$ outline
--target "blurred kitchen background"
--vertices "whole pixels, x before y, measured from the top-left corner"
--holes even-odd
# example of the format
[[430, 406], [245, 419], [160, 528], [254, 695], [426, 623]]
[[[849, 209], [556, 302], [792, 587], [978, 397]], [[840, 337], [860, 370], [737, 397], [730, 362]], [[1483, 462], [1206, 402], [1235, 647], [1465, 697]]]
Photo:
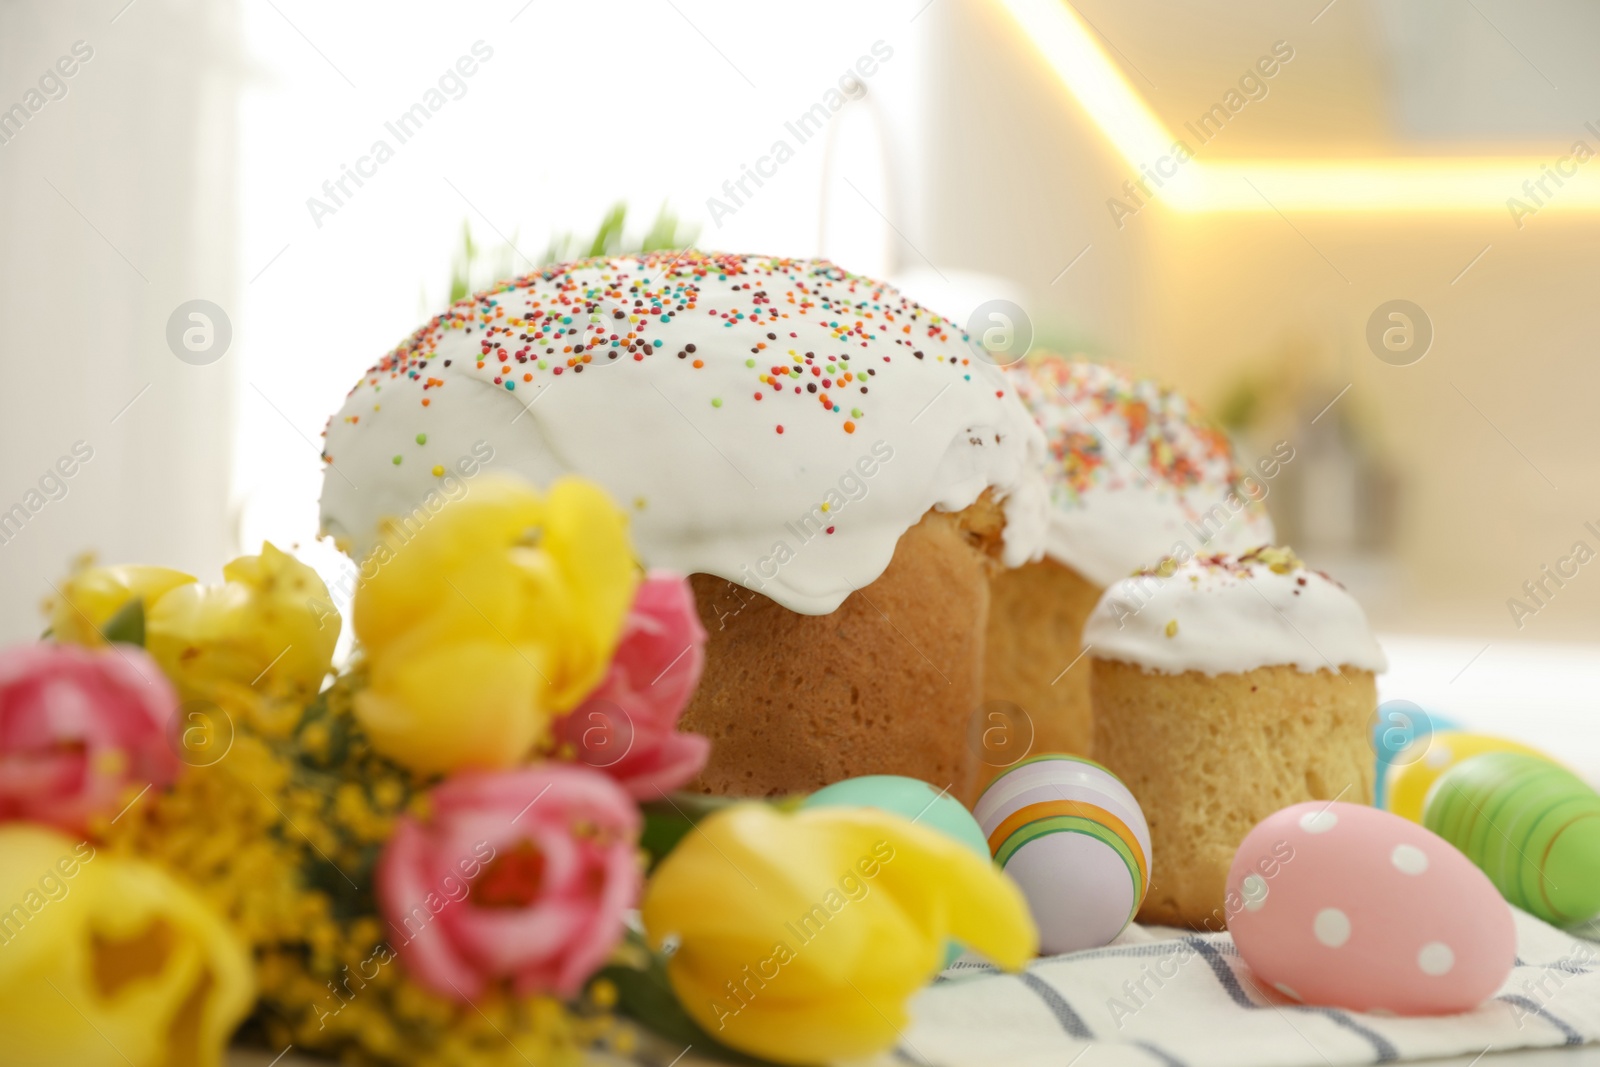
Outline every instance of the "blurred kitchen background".
[[330, 6], [305, 0], [0, 0], [0, 515], [0, 638], [17, 639], [40, 629], [39, 604], [78, 554], [170, 564], [204, 575], [265, 538], [297, 548], [332, 576], [342, 562], [315, 539], [322, 425], [362, 370], [461, 290], [566, 254], [658, 243], [827, 257], [897, 282], [958, 320], [986, 299], [1010, 298], [1027, 312], [1036, 344], [1129, 364], [1186, 389], [1229, 425], [1247, 462], [1287, 440], [1296, 453], [1267, 498], [1284, 540], [1347, 582], [1367, 606], [1395, 661], [1383, 689], [1475, 726], [1514, 721], [1530, 739], [1600, 761], [1600, 518], [1600, 359], [1596, 359], [1600, 152], [1600, 9], [1577, 0], [1292, 0], [827, 0], [754, 6], [729, 0], [547, 0]]

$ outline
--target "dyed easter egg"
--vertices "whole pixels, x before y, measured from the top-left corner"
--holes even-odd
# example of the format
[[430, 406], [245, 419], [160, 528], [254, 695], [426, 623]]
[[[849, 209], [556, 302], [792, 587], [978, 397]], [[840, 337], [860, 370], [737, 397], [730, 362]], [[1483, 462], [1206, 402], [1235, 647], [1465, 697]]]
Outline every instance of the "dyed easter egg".
[[1422, 823], [1424, 799], [1435, 781], [1448, 769], [1465, 760], [1490, 752], [1511, 752], [1550, 759], [1537, 750], [1510, 739], [1485, 734], [1458, 732], [1436, 732], [1428, 739], [1426, 751], [1418, 758], [1405, 763], [1396, 762], [1389, 770], [1385, 792], [1386, 806], [1389, 811], [1415, 822]]
[[[918, 779], [893, 775], [870, 775], [841, 780], [817, 790], [800, 803], [801, 809], [827, 807], [866, 807], [898, 814], [943, 833], [985, 858], [990, 856], [987, 841], [972, 814], [947, 792]], [[947, 967], [963, 954], [961, 946], [952, 940], [947, 947], [943, 966]]]
[[1553, 924], [1565, 925], [1586, 921], [1600, 913], [1600, 795], [1579, 777], [1541, 757], [1498, 751], [1463, 761], [1441, 775], [1426, 796], [1423, 824], [1456, 846], [1487, 875], [1507, 901]]
[[1406, 765], [1422, 757], [1431, 745], [1433, 734], [1459, 730], [1459, 726], [1444, 716], [1428, 711], [1411, 701], [1396, 699], [1382, 702], [1375, 711], [1371, 724], [1371, 742], [1375, 757], [1374, 806], [1387, 809], [1386, 792], [1392, 768]]
[[822, 807], [866, 807], [892, 812], [937, 830], [965, 845], [980, 855], [989, 856], [987, 841], [970, 811], [946, 791], [942, 791], [918, 779], [893, 775], [871, 775], [846, 779], [817, 790], [800, 803], [802, 809]]
[[1151, 843], [1147, 823], [1135, 797], [1115, 775], [1097, 763], [1071, 755], [1044, 755], [1025, 760], [996, 777], [981, 794], [973, 810], [995, 860], [1021, 887], [1041, 936], [1041, 953], [1056, 954], [1103, 946], [1120, 934], [1136, 915], [1150, 884]]
[[1451, 844], [1420, 825], [1379, 809], [1348, 803], [1313, 801], [1287, 807], [1261, 822], [1244, 838], [1227, 878], [1228, 926], [1238, 950], [1260, 985], [1307, 1004], [1410, 1015], [1468, 1012], [1495, 992], [1508, 977], [1515, 962], [1516, 942], [1513, 914], [1488, 879]]

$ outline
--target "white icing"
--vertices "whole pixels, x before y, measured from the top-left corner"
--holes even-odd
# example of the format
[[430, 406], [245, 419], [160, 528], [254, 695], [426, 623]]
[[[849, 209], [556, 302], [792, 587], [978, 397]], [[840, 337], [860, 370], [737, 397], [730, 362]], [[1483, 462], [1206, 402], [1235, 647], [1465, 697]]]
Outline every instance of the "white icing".
[[1107, 589], [1085, 625], [1083, 640], [1095, 658], [1128, 662], [1162, 673], [1202, 672], [1206, 674], [1239, 673], [1270, 665], [1288, 665], [1306, 673], [1345, 666], [1381, 673], [1387, 662], [1358, 603], [1338, 584], [1321, 573], [1299, 566], [1274, 568], [1251, 552], [1240, 558], [1199, 557], [1171, 569], [1167, 577], [1145, 572], [1122, 580]]
[[[635, 546], [645, 565], [715, 575], [756, 590], [797, 612], [823, 615], [885, 571], [900, 536], [929, 510], [959, 511], [993, 488], [1005, 511], [1003, 562], [1011, 567], [1041, 557], [1045, 535], [1044, 440], [1000, 370], [975, 356], [961, 330], [885, 286], [820, 261], [671, 253], [598, 260], [524, 278], [457, 304], [364, 375], [326, 431], [322, 527], [361, 556], [374, 545], [381, 519], [409, 513], [430, 493], [446, 493], [458, 461], [493, 450], [485, 469], [514, 472], [541, 486], [568, 472], [596, 481], [631, 513]], [[477, 366], [487, 327], [504, 349]], [[578, 373], [569, 364], [579, 342], [591, 361]], [[649, 352], [627, 350], [630, 329]], [[570, 314], [571, 324], [545, 318], [550, 309]]]
[[1193, 553], [1238, 552], [1274, 542], [1274, 529], [1262, 503], [1243, 489], [1248, 475], [1237, 466], [1225, 433], [1202, 416], [1181, 394], [1106, 365], [1041, 354], [1011, 367], [1009, 376], [1046, 435], [1052, 455], [1044, 471], [1052, 506], [1046, 544], [1046, 554], [1103, 587], [1174, 552], [1180, 543]]

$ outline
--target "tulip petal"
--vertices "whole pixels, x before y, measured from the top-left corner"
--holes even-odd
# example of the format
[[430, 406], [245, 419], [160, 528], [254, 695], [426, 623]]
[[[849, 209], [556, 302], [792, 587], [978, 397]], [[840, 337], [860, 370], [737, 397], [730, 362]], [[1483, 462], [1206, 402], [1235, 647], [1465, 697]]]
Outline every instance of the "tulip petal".
[[92, 567], [72, 575], [62, 585], [59, 598], [51, 606], [51, 631], [55, 640], [93, 647], [105, 644], [103, 626], [135, 596], [143, 600], [146, 610], [162, 596], [178, 586], [192, 583], [197, 579], [187, 574], [164, 567], [144, 565], [121, 565], [108, 567]]
[[553, 987], [558, 996], [570, 997], [576, 994], [586, 979], [602, 966], [622, 937], [626, 912], [636, 904], [643, 879], [633, 841], [623, 841], [607, 849], [601, 867], [601, 892], [593, 907], [593, 912], [583, 936], [574, 940], [561, 964]]
[[1037, 934], [1019, 889], [990, 863], [933, 829], [889, 813], [865, 809], [820, 809], [785, 815], [759, 803], [733, 805], [707, 818], [667, 856], [648, 883], [641, 913], [648, 938], [656, 947], [672, 936], [680, 945], [668, 962], [668, 976], [685, 1009], [703, 1026], [734, 1047], [780, 1062], [811, 1063], [870, 1054], [890, 1045], [905, 1021], [905, 1002], [941, 967], [946, 939], [953, 935], [1007, 968], [1018, 968], [1037, 951]]
[[710, 751], [710, 740], [675, 729], [703, 670], [706, 634], [699, 621], [691, 588], [681, 576], [657, 571], [639, 586], [605, 680], [572, 712], [551, 724], [556, 752], [574, 751], [580, 761], [596, 766], [623, 786], [637, 800], [653, 799], [690, 781], [703, 767]]
[[413, 820], [400, 820], [386, 846], [375, 872], [375, 889], [384, 915], [389, 924], [392, 942], [407, 961], [407, 969], [418, 982], [438, 994], [454, 999], [475, 997], [482, 991], [483, 979], [467, 961], [462, 959], [440, 918], [449, 907], [437, 912], [428, 906], [430, 896], [439, 901], [439, 879], [430, 858], [427, 834]]
[[[636, 903], [641, 879], [637, 850], [641, 814], [621, 788], [597, 771], [579, 765], [551, 763], [500, 773], [473, 772], [455, 776], [431, 791], [429, 821], [401, 818], [376, 871], [379, 902], [387, 921], [409, 939], [399, 945], [406, 969], [427, 987], [453, 999], [471, 998], [490, 981], [508, 978], [521, 996], [550, 992], [570, 998], [610, 954], [623, 934], [625, 911]], [[433, 895], [434, 907], [417, 907]]]
[[97, 852], [87, 843], [28, 824], [0, 825], [0, 900], [15, 901], [0, 954], [0, 1026], [6, 1063], [170, 1064], [176, 1067], [217, 1067], [230, 1037], [255, 1000], [253, 962], [246, 948], [210, 905], [159, 868], [138, 859]]
[[[440, 647], [501, 641], [536, 666], [537, 686], [527, 693], [525, 716], [542, 736], [549, 715], [566, 713], [598, 685], [609, 667], [638, 578], [622, 514], [596, 486], [572, 478], [558, 479], [545, 497], [526, 483], [505, 476], [484, 475], [460, 499], [421, 504], [413, 513], [388, 523], [382, 541], [361, 565], [363, 583], [355, 600], [354, 623], [377, 688], [380, 677], [399, 678], [414, 658], [431, 656]], [[462, 695], [453, 704], [404, 686], [383, 691], [383, 699], [399, 706], [414, 700], [411, 709], [390, 708], [385, 720], [391, 734], [387, 755], [425, 773], [508, 764], [507, 760], [487, 761], [475, 745], [431, 749], [443, 731], [484, 713]], [[502, 723], [512, 710], [502, 702], [488, 712]], [[413, 728], [419, 737], [407, 743], [397, 735]], [[426, 687], [447, 681], [441, 672]]]
[[0, 650], [0, 816], [28, 818], [80, 832], [95, 815], [113, 815], [126, 801], [125, 790], [172, 783], [182, 766], [169, 746], [168, 728], [176, 710], [176, 694], [154, 661], [139, 647], [89, 648], [71, 644], [39, 643]]
[[702, 735], [672, 731], [661, 738], [647, 754], [639, 754], [637, 748], [612, 768], [608, 768], [632, 797], [640, 801], [657, 799], [663, 794], [682, 787], [696, 776], [705, 765], [711, 750], [711, 741]]
[[587, 639], [571, 644], [560, 675], [551, 679], [550, 701], [557, 712], [567, 712], [600, 683], [618, 642], [638, 581], [624, 515], [597, 485], [575, 477], [564, 477], [551, 484], [547, 502], [548, 512], [540, 544], [543, 554], [558, 567], [564, 584], [582, 610], [572, 612], [566, 623], [579, 629]]
[[579, 900], [554, 900], [523, 908], [486, 908], [471, 906], [449, 909], [451, 935], [458, 949], [468, 955], [479, 969], [488, 974], [508, 974], [520, 968], [544, 962], [561, 951], [572, 934], [587, 918], [591, 909]]
[[307, 700], [318, 692], [328, 672], [341, 624], [331, 605], [326, 587], [313, 569], [267, 542], [259, 555], [236, 558], [223, 568], [225, 583], [213, 587], [187, 583], [174, 588], [149, 605], [146, 612], [146, 645], [167, 675], [185, 692], [206, 693], [218, 684], [246, 685]]
[[487, 640], [440, 647], [395, 661], [387, 659], [373, 665], [370, 688], [357, 692], [354, 703], [355, 713], [377, 750], [420, 773], [429, 774], [465, 767], [493, 768], [510, 766], [522, 760], [539, 737], [544, 723], [534, 696], [541, 688], [537, 668], [525, 652], [491, 637]]
[[910, 822], [887, 830], [877, 828], [882, 822], [875, 811], [836, 809], [828, 814], [840, 822], [859, 820], [872, 825], [896, 850], [896, 861], [883, 864], [878, 884], [896, 898], [900, 905], [932, 937], [955, 940], [1007, 971], [1021, 970], [1038, 952], [1038, 935], [1025, 900], [1017, 886], [988, 861], [972, 853], [965, 846], [931, 828]]
[[[690, 698], [703, 670], [706, 635], [699, 618], [691, 587], [683, 577], [669, 572], [653, 571], [639, 588], [615, 660], [630, 703], [646, 702], [663, 710], [670, 708], [673, 723]], [[625, 698], [619, 694], [611, 697], [622, 704]]]
[[508, 629], [517, 619], [519, 595], [503, 580], [505, 568], [496, 566], [496, 553], [516, 543], [525, 531], [539, 527], [545, 509], [537, 492], [530, 485], [504, 476], [484, 474], [457, 500], [443, 500], [437, 509], [420, 506], [413, 514], [389, 521], [386, 537], [360, 565], [364, 583], [355, 599], [352, 616], [356, 634], [369, 651], [383, 648], [409, 630], [416, 621], [463, 600], [482, 615], [476, 625]]

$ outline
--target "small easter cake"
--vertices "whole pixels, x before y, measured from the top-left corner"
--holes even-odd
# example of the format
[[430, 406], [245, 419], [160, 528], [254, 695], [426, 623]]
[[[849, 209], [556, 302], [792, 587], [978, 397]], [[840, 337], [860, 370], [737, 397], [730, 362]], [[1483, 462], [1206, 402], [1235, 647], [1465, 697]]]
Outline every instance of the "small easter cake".
[[1227, 872], [1240, 842], [1258, 821], [1288, 805], [1314, 799], [1370, 803], [1375, 769], [1367, 735], [1376, 702], [1376, 676], [1387, 664], [1361, 608], [1339, 583], [1304, 564], [1286, 548], [1259, 548], [1241, 554], [1169, 558], [1111, 586], [1094, 609], [1083, 634], [1091, 658], [1095, 756], [1122, 779], [1143, 807], [1160, 865], [1139, 916], [1144, 921], [1221, 928]]
[[683, 251], [603, 258], [550, 267], [456, 302], [362, 375], [326, 431], [322, 527], [360, 558], [383, 538], [404, 543], [407, 530], [471, 488], [473, 473], [485, 467], [520, 475], [542, 488], [570, 473], [595, 481], [632, 514], [632, 537], [644, 565], [689, 574], [709, 640], [705, 673], [681, 725], [715, 742], [698, 787], [717, 793], [755, 796], [806, 791], [861, 774], [903, 774], [964, 796], [977, 766], [966, 738], [967, 720], [982, 701], [983, 639], [991, 570], [1026, 563], [1043, 553], [1045, 442], [1001, 370], [976, 356], [961, 329], [882, 284], [824, 261]]
[[[1033, 751], [1090, 754], [1091, 718], [1088, 662], [1077, 663], [1083, 624], [1107, 587], [1141, 566], [1151, 565], [1185, 547], [1189, 553], [1237, 552], [1273, 542], [1273, 527], [1261, 500], [1262, 482], [1237, 464], [1226, 434], [1178, 392], [1104, 364], [1043, 354], [1009, 368], [1014, 386], [1047, 437], [1051, 454], [1044, 470], [1051, 502], [1045, 559], [992, 575], [985, 686], [985, 700], [1011, 702], [1025, 710], [1033, 723]], [[1272, 478], [1286, 456], [1264, 458], [1260, 475]]]

